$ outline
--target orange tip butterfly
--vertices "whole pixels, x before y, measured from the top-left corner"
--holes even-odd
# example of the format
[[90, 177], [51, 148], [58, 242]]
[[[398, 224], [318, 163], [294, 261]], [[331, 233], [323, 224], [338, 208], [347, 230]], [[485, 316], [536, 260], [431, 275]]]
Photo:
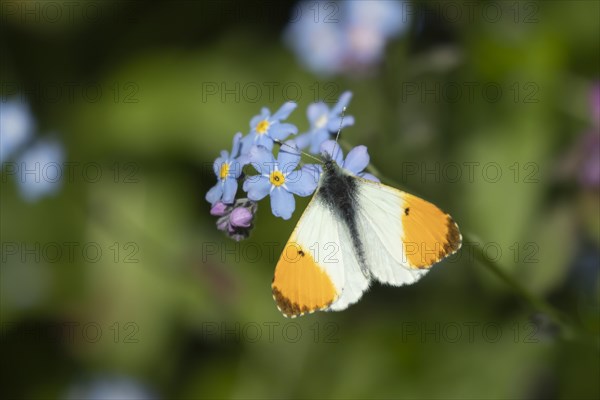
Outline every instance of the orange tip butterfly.
[[316, 311], [341, 311], [359, 300], [374, 280], [394, 286], [413, 284], [423, 277], [431, 266], [458, 251], [461, 247], [462, 237], [452, 217], [427, 201], [389, 186], [353, 175], [338, 165], [331, 156], [325, 155], [323, 170], [316, 191], [292, 233], [277, 263], [272, 284], [273, 299], [284, 316], [292, 318]]

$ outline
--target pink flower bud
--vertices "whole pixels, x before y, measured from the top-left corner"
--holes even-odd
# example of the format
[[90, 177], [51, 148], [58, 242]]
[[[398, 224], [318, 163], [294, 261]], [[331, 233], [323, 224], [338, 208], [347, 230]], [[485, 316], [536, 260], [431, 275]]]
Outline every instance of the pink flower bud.
[[242, 207], [238, 207], [233, 210], [230, 216], [230, 222], [232, 226], [238, 227], [242, 227], [246, 228], [250, 226], [252, 221], [253, 217], [252, 213], [246, 208]]
[[217, 202], [211, 207], [210, 214], [214, 216], [221, 216], [225, 215], [227, 208], [225, 204], [221, 202]]

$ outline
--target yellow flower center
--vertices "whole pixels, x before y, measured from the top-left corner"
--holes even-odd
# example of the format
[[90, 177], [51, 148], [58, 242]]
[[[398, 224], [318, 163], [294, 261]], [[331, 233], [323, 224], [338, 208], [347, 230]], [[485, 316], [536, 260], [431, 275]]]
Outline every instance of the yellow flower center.
[[281, 171], [273, 171], [270, 175], [270, 183], [276, 186], [280, 186], [285, 183], [285, 178]]
[[221, 179], [225, 179], [228, 176], [230, 167], [228, 163], [226, 162], [225, 162], [221, 165], [220, 172], [220, 177]]
[[257, 124], [256, 129], [257, 133], [261, 135], [266, 133], [270, 125], [268, 121], [266, 119], [261, 121]]
[[315, 127], [320, 129], [321, 128], [322, 128], [326, 125], [328, 121], [328, 117], [327, 114], [324, 114], [320, 116], [315, 123]]

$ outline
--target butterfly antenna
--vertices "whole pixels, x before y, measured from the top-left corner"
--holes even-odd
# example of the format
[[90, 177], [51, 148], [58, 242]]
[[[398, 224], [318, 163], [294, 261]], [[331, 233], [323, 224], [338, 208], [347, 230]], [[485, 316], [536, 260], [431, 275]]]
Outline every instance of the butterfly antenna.
[[[334, 149], [335, 152], [337, 152], [341, 151], [340, 145], [338, 144], [338, 140], [340, 135], [343, 124], [344, 117], [345, 115], [346, 107], [343, 107], [341, 114], [341, 118], [339, 127], [338, 131], [336, 135], [336, 139], [335, 140], [336, 146]], [[335, 154], [333, 158], [336, 159]]]
[[287, 143], [285, 143], [280, 140], [275, 139], [274, 142], [280, 145], [280, 146], [284, 146], [288, 147], [293, 150], [298, 151], [300, 152], [294, 154], [300, 155], [304, 155], [320, 163], [324, 162], [320, 159], [310, 154], [303, 151], [301, 151], [296, 147], [292, 146]]
[[341, 118], [339, 127], [338, 131], [336, 135], [336, 142], [337, 144], [340, 135], [343, 124], [344, 117], [345, 115], [346, 107], [343, 107], [341, 115]]

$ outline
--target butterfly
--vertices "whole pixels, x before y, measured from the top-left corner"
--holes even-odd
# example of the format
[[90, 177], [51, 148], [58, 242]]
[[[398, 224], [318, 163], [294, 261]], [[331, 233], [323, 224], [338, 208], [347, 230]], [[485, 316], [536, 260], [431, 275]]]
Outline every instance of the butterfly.
[[420, 198], [389, 186], [354, 175], [340, 166], [330, 154], [324, 153], [323, 168], [316, 191], [288, 240], [276, 266], [272, 286], [273, 297], [279, 310], [287, 317], [292, 318], [317, 311], [340, 311], [357, 302], [373, 281], [394, 286], [413, 284], [423, 277], [432, 265], [460, 250], [462, 239], [458, 226], [450, 216], [434, 205]]

